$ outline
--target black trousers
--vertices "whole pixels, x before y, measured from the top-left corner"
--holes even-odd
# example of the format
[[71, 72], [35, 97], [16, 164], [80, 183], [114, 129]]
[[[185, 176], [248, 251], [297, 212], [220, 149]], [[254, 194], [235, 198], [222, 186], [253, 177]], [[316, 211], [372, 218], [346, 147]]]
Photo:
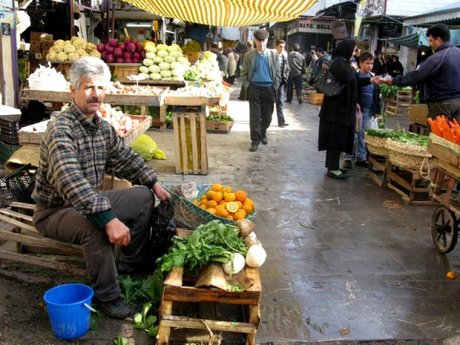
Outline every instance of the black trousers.
[[326, 152], [326, 162], [325, 166], [330, 170], [339, 170], [340, 166], [340, 157], [341, 151], [336, 149], [328, 149]]
[[259, 144], [262, 138], [265, 138], [267, 129], [271, 124], [274, 107], [275, 97], [275, 90], [271, 87], [262, 87], [249, 84], [248, 95], [250, 114], [250, 138], [253, 143]]

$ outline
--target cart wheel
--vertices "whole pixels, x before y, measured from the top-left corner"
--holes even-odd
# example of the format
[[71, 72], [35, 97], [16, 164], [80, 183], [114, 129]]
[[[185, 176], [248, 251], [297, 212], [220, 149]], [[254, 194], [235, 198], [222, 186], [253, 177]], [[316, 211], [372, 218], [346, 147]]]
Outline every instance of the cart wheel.
[[444, 206], [440, 206], [434, 211], [431, 222], [431, 227], [432, 239], [435, 246], [439, 252], [443, 254], [448, 253], [453, 250], [457, 242], [458, 234], [458, 223], [455, 214]]

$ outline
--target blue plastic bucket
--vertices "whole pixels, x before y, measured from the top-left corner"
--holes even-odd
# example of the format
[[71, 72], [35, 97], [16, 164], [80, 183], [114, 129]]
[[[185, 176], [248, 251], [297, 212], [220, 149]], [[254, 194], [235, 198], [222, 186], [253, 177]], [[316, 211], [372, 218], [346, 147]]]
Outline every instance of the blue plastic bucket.
[[46, 304], [53, 334], [57, 338], [65, 340], [72, 340], [77, 339], [83, 336], [89, 331], [90, 323], [90, 316], [91, 302], [94, 292], [92, 288], [83, 284], [73, 283], [75, 284], [65, 284], [57, 286], [45, 292], [43, 297]]

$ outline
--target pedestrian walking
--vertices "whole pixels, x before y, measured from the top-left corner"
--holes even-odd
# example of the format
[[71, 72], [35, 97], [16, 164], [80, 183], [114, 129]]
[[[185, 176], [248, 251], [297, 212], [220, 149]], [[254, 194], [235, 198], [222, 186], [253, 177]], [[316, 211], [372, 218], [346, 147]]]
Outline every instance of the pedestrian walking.
[[277, 114], [278, 126], [282, 128], [289, 125], [285, 120], [284, 111], [284, 102], [286, 95], [286, 87], [288, 79], [290, 72], [290, 68], [288, 62], [288, 55], [285, 49], [285, 44], [286, 44], [284, 40], [277, 40], [275, 44], [275, 48], [279, 55], [279, 59], [281, 78], [280, 84], [276, 94], [276, 108]]
[[299, 104], [303, 104], [302, 95], [302, 89], [303, 75], [306, 70], [306, 61], [304, 56], [299, 52], [300, 48], [299, 43], [294, 43], [291, 51], [288, 56], [288, 59], [290, 71], [289, 78], [287, 84], [287, 102], [291, 104], [293, 97], [293, 91], [295, 86], [297, 99]]

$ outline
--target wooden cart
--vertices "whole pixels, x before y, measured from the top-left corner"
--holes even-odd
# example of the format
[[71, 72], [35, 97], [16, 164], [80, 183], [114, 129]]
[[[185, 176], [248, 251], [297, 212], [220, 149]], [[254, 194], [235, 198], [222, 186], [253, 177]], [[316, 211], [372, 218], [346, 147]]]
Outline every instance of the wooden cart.
[[440, 205], [434, 212], [431, 221], [431, 230], [433, 242], [437, 250], [441, 253], [448, 253], [453, 250], [457, 242], [458, 236], [460, 217], [460, 208], [459, 195], [457, 188], [460, 184], [460, 155], [452, 149], [452, 144], [446, 143], [443, 139], [430, 134], [431, 139], [427, 150], [435, 157], [435, 164], [436, 168], [430, 194], [432, 199], [436, 200]]

